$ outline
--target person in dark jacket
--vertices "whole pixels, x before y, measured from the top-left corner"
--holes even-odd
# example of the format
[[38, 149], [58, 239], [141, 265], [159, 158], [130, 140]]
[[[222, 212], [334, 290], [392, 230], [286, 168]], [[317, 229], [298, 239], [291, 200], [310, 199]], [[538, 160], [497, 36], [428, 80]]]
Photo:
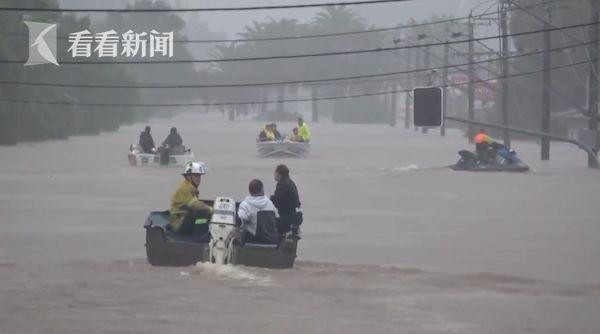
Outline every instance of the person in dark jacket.
[[153, 139], [153, 138], [150, 132], [151, 130], [150, 126], [146, 126], [144, 131], [140, 133], [139, 140], [139, 145], [142, 149], [144, 154], [145, 153], [153, 153], [155, 146]]
[[177, 133], [177, 128], [173, 127], [170, 129], [170, 133], [164, 141], [163, 144], [166, 148], [169, 148], [182, 145], [182, 140], [181, 136]]
[[288, 166], [284, 165], [278, 165], [275, 170], [274, 176], [277, 184], [274, 194], [270, 198], [273, 203], [278, 210], [279, 218], [280, 216], [278, 227], [280, 233], [286, 233], [301, 224], [301, 215], [298, 211], [301, 205], [297, 188], [294, 182], [290, 179]]
[[271, 126], [271, 130], [276, 140], [280, 141], [281, 139], [282, 141], [282, 136], [278, 130], [277, 129], [277, 125], [274, 123], [272, 123]]
[[164, 141], [159, 149], [159, 152], [161, 156], [161, 164], [165, 165], [169, 165], [169, 156], [177, 154], [175, 148], [182, 147], [182, 138], [178, 133], [176, 128], [172, 126], [170, 133]]

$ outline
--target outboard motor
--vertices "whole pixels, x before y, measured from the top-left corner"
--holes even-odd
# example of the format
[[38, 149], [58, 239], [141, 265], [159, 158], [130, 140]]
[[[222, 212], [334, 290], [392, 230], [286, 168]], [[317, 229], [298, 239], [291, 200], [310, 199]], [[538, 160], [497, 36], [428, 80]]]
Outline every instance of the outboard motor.
[[214, 202], [214, 210], [211, 221], [209, 225], [209, 229], [211, 234], [210, 246], [210, 262], [217, 264], [228, 264], [231, 260], [233, 249], [233, 242], [235, 238], [236, 226], [236, 222], [235, 218], [236, 214], [236, 203], [234, 199], [225, 197], [217, 197]]

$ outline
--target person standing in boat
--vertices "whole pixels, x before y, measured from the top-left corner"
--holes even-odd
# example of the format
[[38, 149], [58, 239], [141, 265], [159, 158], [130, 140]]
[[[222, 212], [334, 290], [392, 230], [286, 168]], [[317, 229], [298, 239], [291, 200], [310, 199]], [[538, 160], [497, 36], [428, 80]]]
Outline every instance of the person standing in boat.
[[297, 228], [302, 222], [302, 214], [299, 210], [301, 204], [296, 184], [291, 179], [289, 175], [289, 170], [287, 166], [282, 164], [277, 166], [274, 173], [274, 177], [277, 184], [274, 194], [270, 198], [273, 203], [278, 210], [279, 217], [278, 228], [280, 233], [284, 234], [292, 230], [297, 230]]
[[153, 138], [150, 132], [151, 130], [150, 126], [146, 126], [144, 131], [140, 133], [139, 140], [139, 145], [142, 149], [144, 154], [145, 153], [152, 154], [155, 150], [155, 145], [153, 139]]

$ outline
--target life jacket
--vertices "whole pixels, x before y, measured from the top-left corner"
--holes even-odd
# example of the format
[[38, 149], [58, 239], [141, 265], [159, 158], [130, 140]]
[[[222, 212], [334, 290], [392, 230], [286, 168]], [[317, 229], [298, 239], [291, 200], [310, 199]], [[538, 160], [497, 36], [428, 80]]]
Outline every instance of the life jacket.
[[269, 141], [273, 141], [275, 140], [275, 136], [273, 132], [269, 130], [265, 129], [265, 131], [267, 138]]
[[310, 140], [311, 134], [307, 124], [304, 122], [298, 129], [299, 137], [303, 140], [301, 141], [307, 142]]

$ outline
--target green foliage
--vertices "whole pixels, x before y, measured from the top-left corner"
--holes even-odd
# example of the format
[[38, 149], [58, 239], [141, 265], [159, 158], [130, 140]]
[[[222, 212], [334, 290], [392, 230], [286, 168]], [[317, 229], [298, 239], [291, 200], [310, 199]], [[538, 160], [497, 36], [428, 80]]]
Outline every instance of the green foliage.
[[[72, 135], [85, 134], [96, 134], [103, 131], [116, 131], [122, 123], [130, 123], [148, 116], [131, 107], [112, 108], [94, 106], [72, 105], [68, 103], [115, 103], [132, 104], [139, 103], [141, 98], [137, 90], [113, 89], [102, 89], [7, 85], [3, 83], [0, 87], [0, 99], [9, 99], [58, 102], [63, 104], [47, 104], [0, 102], [0, 144], [15, 144], [22, 141], [34, 141], [55, 138], [65, 138]], [[3, 80], [14, 81], [86, 83], [98, 83], [130, 85], [136, 84], [140, 71], [136, 71], [124, 65], [66, 65], [58, 67], [51, 65], [24, 66], [20, 64], [0, 64], [0, 73]], [[87, 29], [93, 31], [90, 18], [58, 13], [31, 14], [0, 11], [0, 30], [10, 34], [0, 34], [0, 59], [22, 60], [27, 59], [28, 51], [27, 39], [28, 31], [22, 20], [58, 23], [58, 36], [64, 36], [71, 32]], [[174, 14], [166, 14], [149, 21], [161, 25], [153, 28], [165, 31], [181, 29], [186, 23]], [[57, 47], [59, 63], [66, 60], [73, 60], [68, 52], [69, 45], [67, 39], [59, 39]], [[54, 8], [58, 7], [58, 0], [32, 0], [27, 5], [33, 7]], [[145, 0], [136, 2], [133, 7], [167, 6], [163, 3]], [[107, 23], [129, 22], [130, 18], [115, 14], [106, 18]], [[193, 67], [175, 73], [178, 77], [188, 74], [195, 74]], [[5, 6], [19, 6], [21, 1], [11, 0]], [[145, 25], [135, 29], [146, 29]], [[177, 40], [184, 36], [175, 36]], [[100, 60], [92, 56], [92, 60]]]

